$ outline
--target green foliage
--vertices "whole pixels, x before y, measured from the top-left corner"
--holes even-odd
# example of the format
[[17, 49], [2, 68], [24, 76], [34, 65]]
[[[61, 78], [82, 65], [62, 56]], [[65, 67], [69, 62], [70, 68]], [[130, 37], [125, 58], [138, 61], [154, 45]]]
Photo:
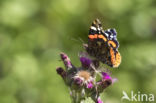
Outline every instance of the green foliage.
[[120, 103], [123, 90], [128, 92], [132, 91], [140, 91], [143, 93], [151, 93], [156, 94], [156, 88], [155, 90], [156, 81], [155, 77], [156, 73], [156, 47], [155, 49], [156, 41], [156, 4], [155, 0], [80, 0], [0, 0], [0, 103], [69, 103], [70, 100], [68, 88], [63, 83], [63, 81], [60, 76], [56, 74], [56, 67], [63, 65], [59, 57], [59, 52], [66, 52], [72, 60], [77, 66], [80, 65], [77, 55], [79, 51], [83, 51], [82, 43], [87, 41], [88, 30], [91, 23], [95, 18], [99, 18], [102, 21], [104, 29], [111, 28], [116, 28], [120, 45], [119, 51], [121, 52], [122, 58], [122, 62], [118, 70], [116, 69], [111, 69], [114, 76], [118, 78], [118, 82], [106, 90], [101, 97], [105, 101], [111, 103]]

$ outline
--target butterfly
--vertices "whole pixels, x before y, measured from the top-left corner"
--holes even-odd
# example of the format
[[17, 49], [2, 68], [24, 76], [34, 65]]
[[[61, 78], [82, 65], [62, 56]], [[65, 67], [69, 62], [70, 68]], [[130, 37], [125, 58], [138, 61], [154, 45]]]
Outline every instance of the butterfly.
[[102, 25], [99, 19], [95, 19], [92, 23], [92, 25], [90, 26], [88, 38], [88, 43], [84, 45], [85, 49], [90, 56], [95, 58], [96, 60], [100, 61], [105, 64], [106, 64], [111, 67], [114, 67], [115, 68], [119, 66], [121, 62], [121, 56], [118, 50], [119, 46], [119, 43], [117, 39], [117, 33], [115, 29], [111, 29], [103, 30]]

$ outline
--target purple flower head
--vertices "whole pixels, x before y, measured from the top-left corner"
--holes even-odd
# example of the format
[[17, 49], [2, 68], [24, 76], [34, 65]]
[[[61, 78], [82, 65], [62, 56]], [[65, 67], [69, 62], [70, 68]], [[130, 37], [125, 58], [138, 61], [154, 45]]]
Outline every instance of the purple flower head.
[[105, 80], [112, 79], [106, 72], [102, 72], [102, 79]]
[[98, 97], [97, 102], [98, 103], [103, 103], [103, 101], [99, 98], [101, 97]]
[[112, 83], [113, 82], [109, 79], [105, 80], [102, 80], [96, 83], [97, 85], [97, 86], [99, 93], [102, 93], [104, 89], [105, 89], [111, 85]]
[[68, 58], [68, 57], [65, 53], [61, 53], [60, 55], [62, 60], [64, 60]]
[[61, 53], [60, 55], [62, 60], [63, 60], [64, 64], [66, 68], [72, 68], [72, 66], [71, 62], [69, 58], [65, 53]]
[[65, 70], [63, 68], [59, 67], [56, 69], [56, 70], [59, 75], [61, 75], [62, 78], [65, 79], [67, 74]]
[[93, 89], [93, 84], [94, 83], [90, 82], [87, 84], [87, 88], [91, 89], [92, 87]]
[[109, 87], [112, 83], [112, 79], [106, 72], [102, 72], [102, 79], [96, 83], [99, 93], [102, 93], [105, 88]]
[[80, 78], [75, 78], [74, 81], [75, 84], [79, 86], [80, 86], [84, 83], [83, 82]]
[[91, 64], [91, 60], [88, 58], [84, 57], [80, 57], [80, 60], [83, 67], [88, 68], [89, 68], [90, 64]]

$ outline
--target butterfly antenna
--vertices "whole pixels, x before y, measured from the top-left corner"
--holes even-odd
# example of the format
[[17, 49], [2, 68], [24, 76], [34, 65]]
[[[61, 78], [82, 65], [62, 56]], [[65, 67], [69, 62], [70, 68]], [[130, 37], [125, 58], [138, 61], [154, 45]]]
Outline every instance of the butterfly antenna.
[[80, 42], [84, 44], [85, 43], [83, 39], [79, 37], [79, 40], [82, 41]]
[[71, 40], [77, 42], [79, 42], [79, 40], [74, 38], [68, 38]]

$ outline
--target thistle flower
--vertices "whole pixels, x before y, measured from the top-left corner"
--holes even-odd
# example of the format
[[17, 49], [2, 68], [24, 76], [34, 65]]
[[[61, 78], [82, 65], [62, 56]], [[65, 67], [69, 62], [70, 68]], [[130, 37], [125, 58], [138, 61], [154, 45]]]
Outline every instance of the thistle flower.
[[61, 75], [62, 78], [65, 79], [67, 74], [65, 70], [61, 67], [58, 67], [56, 70], [59, 75]]
[[100, 97], [97, 99], [97, 103], [103, 103], [103, 102], [100, 98]]
[[74, 78], [74, 81], [79, 81], [75, 83], [79, 83], [79, 85], [87, 86], [85, 87], [88, 88], [92, 88], [93, 86], [94, 78], [89, 71], [85, 70], [81, 70], [79, 71], [75, 74], [73, 78]]
[[84, 57], [80, 57], [80, 62], [81, 60], [82, 67], [87, 68], [89, 68], [91, 63], [91, 60], [88, 58]]
[[72, 68], [72, 65], [70, 59], [66, 54], [62, 53], [60, 54], [62, 61], [63, 61], [66, 68], [68, 69]]
[[102, 76], [101, 80], [97, 82], [97, 88], [99, 89], [97, 89], [99, 93], [103, 92], [103, 90], [112, 84], [112, 79], [109, 74], [108, 76], [108, 73], [104, 72], [100, 73], [102, 74]]
[[[58, 67], [56, 70], [58, 74], [62, 77], [65, 83], [70, 89], [70, 95], [72, 99], [72, 103], [79, 103], [87, 97], [91, 97], [94, 102], [95, 100], [95, 103], [103, 103], [101, 99], [100, 98], [100, 93], [102, 93], [104, 89], [111, 85], [113, 80], [109, 74], [105, 72], [99, 71], [98, 73], [96, 72], [95, 71], [96, 68], [100, 66], [99, 65], [98, 61], [92, 60], [90, 58], [83, 56], [80, 57], [81, 66], [80, 67], [76, 67], [71, 63], [70, 59], [65, 53], [61, 53], [60, 55], [62, 60], [63, 61], [66, 68], [65, 71], [62, 67]], [[99, 75], [100, 75], [101, 79], [98, 81], [96, 81], [96, 76]], [[93, 68], [94, 65], [94, 70]]]

